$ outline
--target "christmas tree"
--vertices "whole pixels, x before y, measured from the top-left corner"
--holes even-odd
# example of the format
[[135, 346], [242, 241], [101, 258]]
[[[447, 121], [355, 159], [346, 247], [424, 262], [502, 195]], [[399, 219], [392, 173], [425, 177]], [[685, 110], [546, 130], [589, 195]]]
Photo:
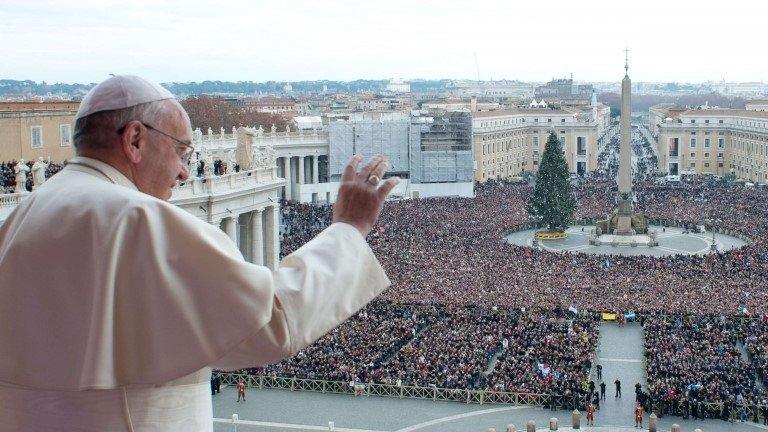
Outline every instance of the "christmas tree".
[[534, 191], [529, 200], [527, 207], [527, 211], [531, 219], [540, 227], [546, 227], [549, 232], [564, 232], [572, 222], [573, 214], [576, 208], [576, 200], [571, 187], [567, 162], [561, 148], [561, 144], [554, 132], [549, 134], [538, 170]]

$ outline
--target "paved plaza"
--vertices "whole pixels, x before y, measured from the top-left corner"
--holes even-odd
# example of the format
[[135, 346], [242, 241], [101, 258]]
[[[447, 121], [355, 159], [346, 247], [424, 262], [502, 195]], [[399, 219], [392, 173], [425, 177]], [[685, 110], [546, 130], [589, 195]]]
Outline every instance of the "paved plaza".
[[[233, 413], [237, 413], [241, 421], [235, 430], [244, 432], [328, 431], [328, 422], [334, 422], [335, 430], [342, 432], [485, 432], [490, 428], [503, 432], [508, 424], [514, 424], [518, 431], [524, 430], [528, 420], [534, 420], [538, 428], [546, 428], [550, 417], [558, 417], [561, 426], [570, 426], [571, 413], [567, 411], [553, 411], [537, 407], [469, 404], [457, 402], [438, 402], [419, 400], [286, 391], [248, 389], [246, 402], [236, 402], [236, 390], [232, 387], [225, 387], [220, 394], [213, 397], [214, 430], [218, 432], [233, 432], [235, 428], [230, 419]], [[610, 431], [629, 430], [633, 428], [634, 385], [637, 381], [645, 386], [644, 362], [642, 352], [642, 329], [639, 324], [629, 324], [622, 327], [612, 323], [602, 323], [597, 354], [598, 361], [603, 367], [603, 377], [607, 385], [606, 399], [596, 415], [594, 428], [582, 426], [585, 431]], [[666, 415], [659, 420], [659, 430], [668, 431], [673, 423], [681, 424], [683, 432], [690, 432], [699, 427], [705, 432], [718, 431], [749, 431], [768, 430], [768, 427], [752, 423], [729, 423], [719, 420], [694, 421]], [[622, 381], [623, 398], [615, 398], [613, 383], [617, 377]], [[648, 415], [643, 422], [647, 429]]]
[[[659, 245], [654, 247], [642, 246], [633, 247], [628, 245], [618, 246], [605, 245], [595, 246], [589, 244], [589, 236], [593, 226], [576, 225], [567, 230], [568, 238], [561, 240], [547, 240], [539, 243], [542, 248], [557, 251], [564, 251], [606, 255], [627, 255], [666, 256], [680, 254], [709, 254], [713, 238], [712, 233], [684, 233], [683, 228], [651, 226], [651, 230], [657, 230]], [[746, 242], [736, 237], [716, 233], [714, 237], [718, 251], [725, 251], [746, 246]], [[526, 230], [513, 233], [505, 237], [508, 242], [518, 245], [532, 247], [535, 230]]]

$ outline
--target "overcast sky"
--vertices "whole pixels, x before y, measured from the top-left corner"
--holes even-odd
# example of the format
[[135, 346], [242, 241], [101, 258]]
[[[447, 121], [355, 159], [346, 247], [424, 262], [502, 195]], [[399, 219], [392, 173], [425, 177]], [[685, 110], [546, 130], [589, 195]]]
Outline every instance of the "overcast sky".
[[768, 6], [756, 1], [716, 2], [722, 7], [712, 8], [699, 1], [529, 1], [518, 7], [519, 1], [366, 1], [310, 1], [86, 0], [55, 1], [3, 0], [0, 9], [0, 78], [43, 80], [50, 82], [91, 82], [103, 80], [109, 73], [135, 73], [157, 81], [248, 80], [256, 81], [337, 80], [401, 78], [477, 78], [476, 52], [481, 78], [543, 81], [572, 74], [579, 81], [619, 81], [623, 74], [624, 46], [630, 48], [630, 74], [634, 81], [697, 82], [711, 80], [744, 81], [768, 81], [768, 42], [765, 36]]

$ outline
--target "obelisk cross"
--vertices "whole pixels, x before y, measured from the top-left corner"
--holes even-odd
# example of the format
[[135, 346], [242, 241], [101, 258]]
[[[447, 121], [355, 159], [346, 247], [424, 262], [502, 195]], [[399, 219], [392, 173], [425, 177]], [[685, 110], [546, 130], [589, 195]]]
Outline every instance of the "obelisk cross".
[[625, 53], [625, 74], [628, 74], [628, 54], [629, 50], [626, 46], [624, 51]]

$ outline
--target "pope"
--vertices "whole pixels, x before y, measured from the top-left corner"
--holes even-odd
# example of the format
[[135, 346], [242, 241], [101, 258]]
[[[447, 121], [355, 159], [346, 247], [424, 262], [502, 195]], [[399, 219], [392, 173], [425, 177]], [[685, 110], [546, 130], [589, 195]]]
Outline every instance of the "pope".
[[355, 313], [389, 286], [388, 278], [365, 240], [397, 178], [382, 180], [389, 163], [378, 155], [360, 169], [361, 158], [355, 155], [344, 170], [331, 225], [310, 242], [282, 260], [275, 271], [248, 262], [224, 232], [167, 202], [177, 181], [187, 180], [192, 131], [189, 118], [174, 96], [159, 85], [136, 76], [113, 76], [94, 87], [84, 98], [75, 117], [74, 140], [76, 155], [61, 172], [42, 184], [19, 205], [0, 228], [0, 394], [0, 425], [12, 431], [212, 431], [211, 368], [230, 370], [274, 363], [297, 352]]

